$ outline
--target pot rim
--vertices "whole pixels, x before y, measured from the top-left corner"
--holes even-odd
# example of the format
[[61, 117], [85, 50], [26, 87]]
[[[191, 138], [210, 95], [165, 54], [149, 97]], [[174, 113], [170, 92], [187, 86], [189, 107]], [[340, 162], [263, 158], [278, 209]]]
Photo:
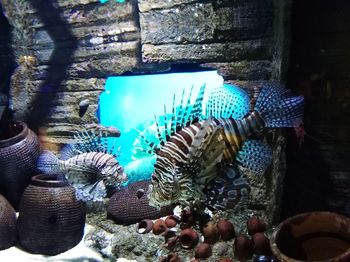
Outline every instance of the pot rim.
[[2, 119], [1, 121], [0, 119], [0, 123], [11, 123], [21, 125], [22, 129], [21, 132], [12, 137], [2, 140], [0, 140], [0, 148], [7, 147], [17, 143], [24, 139], [28, 134], [29, 130], [27, 124], [21, 121], [17, 120], [12, 120]]
[[33, 176], [31, 179], [31, 185], [43, 187], [62, 187], [69, 186], [69, 181], [60, 179], [58, 174], [49, 175], [45, 174], [40, 174]]
[[277, 254], [281, 257], [277, 259], [283, 259], [280, 261], [299, 262], [325, 262], [336, 261], [343, 262], [342, 258], [345, 257], [349, 256], [350, 258], [350, 249], [349, 249], [344, 253], [338, 255], [338, 256], [324, 260], [314, 260], [310, 261], [300, 260], [295, 259], [288, 256], [283, 253], [282, 252], [277, 245], [276, 241], [282, 228], [292, 221], [300, 218], [304, 216], [314, 215], [329, 216], [334, 216], [338, 218], [343, 221], [346, 221], [350, 226], [350, 218], [349, 218], [345, 216], [334, 212], [326, 211], [313, 211], [311, 212], [304, 212], [288, 218], [284, 220], [274, 229], [270, 239], [270, 245], [272, 252], [275, 256]]

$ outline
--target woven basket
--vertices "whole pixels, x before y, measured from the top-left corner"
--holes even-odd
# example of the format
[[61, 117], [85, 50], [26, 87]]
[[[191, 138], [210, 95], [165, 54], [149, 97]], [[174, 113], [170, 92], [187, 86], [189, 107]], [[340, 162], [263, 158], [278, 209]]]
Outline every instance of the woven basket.
[[53, 255], [61, 253], [77, 245], [81, 240], [84, 234], [85, 218], [85, 205], [82, 201], [78, 201], [75, 196], [75, 189], [65, 181], [59, 180], [58, 176], [54, 175], [37, 175], [32, 178], [31, 184], [25, 189], [20, 203], [17, 227], [20, 245], [26, 250], [32, 253], [37, 253], [49, 255]]
[[29, 129], [25, 123], [13, 120], [0, 120], [0, 182], [0, 192], [11, 204], [17, 210], [21, 195], [26, 187], [30, 182], [31, 177], [36, 173], [36, 166], [39, 155], [39, 146], [38, 137]]

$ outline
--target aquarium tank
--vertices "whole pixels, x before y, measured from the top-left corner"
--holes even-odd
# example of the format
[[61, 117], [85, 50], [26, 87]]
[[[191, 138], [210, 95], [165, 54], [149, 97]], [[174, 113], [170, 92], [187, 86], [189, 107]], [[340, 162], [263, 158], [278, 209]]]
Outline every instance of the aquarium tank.
[[211, 70], [210, 71], [190, 72], [124, 76], [112, 76], [107, 79], [105, 86], [105, 91], [100, 95], [99, 104], [98, 116], [100, 123], [104, 126], [112, 126], [117, 128], [121, 131], [121, 136], [117, 138], [109, 138], [108, 144], [118, 156], [118, 159], [128, 175], [128, 179], [127, 183], [149, 179], [153, 171], [156, 157], [152, 151], [150, 145], [158, 143], [156, 119], [160, 129], [164, 126], [165, 122], [170, 120], [165, 117], [170, 116], [172, 112], [173, 106], [177, 107], [182, 103], [183, 105], [187, 103], [187, 99], [190, 98], [190, 105], [194, 104], [197, 95], [201, 87], [205, 84], [205, 93], [203, 99], [203, 104], [206, 104], [210, 91], [223, 85], [223, 78], [218, 75], [217, 71]]

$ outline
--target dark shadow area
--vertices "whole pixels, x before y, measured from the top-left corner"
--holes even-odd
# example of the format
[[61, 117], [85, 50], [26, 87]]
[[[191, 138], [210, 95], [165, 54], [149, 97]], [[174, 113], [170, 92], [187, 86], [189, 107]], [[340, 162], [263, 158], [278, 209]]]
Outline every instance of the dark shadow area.
[[[8, 104], [7, 100], [5, 96], [9, 94], [10, 86], [10, 79], [13, 72], [16, 67], [16, 65], [12, 48], [12, 40], [11, 33], [12, 29], [6, 18], [3, 13], [2, 7], [0, 2], [0, 106], [5, 105], [8, 109]], [[9, 113], [7, 109], [2, 117], [9, 117]]]
[[308, 1], [296, 0], [293, 2], [292, 17], [292, 35], [290, 61], [290, 66], [288, 74], [288, 86], [296, 93], [304, 95], [305, 100], [304, 126], [306, 133], [305, 140], [299, 149], [297, 136], [293, 130], [288, 130], [287, 159], [288, 168], [286, 175], [282, 217], [283, 218], [303, 212], [318, 210], [334, 211], [350, 216], [350, 166], [349, 162], [350, 148], [350, 95], [349, 91], [350, 85], [349, 65], [350, 61], [350, 15], [350, 2], [345, 0], [323, 1], [312, 0]]
[[54, 43], [54, 48], [49, 61], [45, 79], [43, 83], [40, 87], [37, 95], [33, 101], [31, 110], [28, 115], [29, 117], [25, 120], [31, 128], [36, 131], [45, 121], [49, 113], [52, 103], [56, 98], [57, 93], [56, 92], [62, 82], [67, 76], [67, 69], [70, 65], [72, 61], [73, 52], [78, 48], [78, 41], [69, 29], [69, 26], [65, 20], [63, 20], [59, 10], [54, 5], [56, 1], [36, 0], [30, 0], [32, 6], [36, 9], [41, 20], [45, 26], [47, 32]]

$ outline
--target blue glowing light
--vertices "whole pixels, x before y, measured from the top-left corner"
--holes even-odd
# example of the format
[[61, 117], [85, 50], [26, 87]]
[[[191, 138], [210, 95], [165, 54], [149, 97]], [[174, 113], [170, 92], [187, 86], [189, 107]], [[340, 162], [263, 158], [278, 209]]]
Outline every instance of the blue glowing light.
[[121, 137], [116, 139], [116, 148], [120, 146], [120, 157], [117, 159], [124, 165], [132, 161], [132, 157], [135, 141], [139, 134], [136, 130], [151, 130], [152, 126], [150, 124], [154, 119], [154, 117], [164, 115], [164, 104], [168, 113], [171, 113], [173, 102], [173, 97], [175, 93], [176, 105], [180, 104], [182, 93], [185, 89], [185, 100], [189, 97], [189, 93], [192, 86], [193, 88], [191, 99], [191, 104], [193, 104], [201, 86], [206, 83], [205, 97], [204, 95], [203, 104], [207, 101], [210, 90], [222, 86], [223, 82], [222, 77], [218, 75], [216, 71], [204, 71], [202, 72], [180, 73], [128, 76], [109, 77], [106, 82], [105, 91], [101, 94], [99, 104], [99, 119], [101, 124], [105, 126], [113, 126], [117, 128], [121, 131]]

